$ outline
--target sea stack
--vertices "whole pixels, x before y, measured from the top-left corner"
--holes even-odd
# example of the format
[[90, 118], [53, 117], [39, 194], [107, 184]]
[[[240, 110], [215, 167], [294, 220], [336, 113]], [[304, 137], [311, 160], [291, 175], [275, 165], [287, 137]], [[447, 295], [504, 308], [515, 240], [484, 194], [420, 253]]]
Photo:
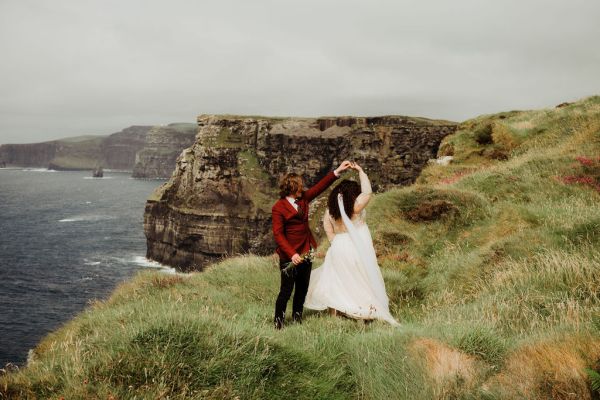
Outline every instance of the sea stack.
[[103, 169], [100, 165], [99, 167], [95, 168], [92, 176], [95, 178], [102, 178], [103, 176]]

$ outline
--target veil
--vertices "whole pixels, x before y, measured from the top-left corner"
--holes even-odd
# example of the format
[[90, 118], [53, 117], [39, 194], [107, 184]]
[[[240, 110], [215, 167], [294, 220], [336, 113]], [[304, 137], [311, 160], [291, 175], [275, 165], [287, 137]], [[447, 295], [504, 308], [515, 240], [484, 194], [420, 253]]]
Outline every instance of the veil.
[[389, 301], [386, 293], [383, 279], [378, 265], [376, 255], [373, 246], [368, 244], [362, 237], [346, 213], [344, 207], [342, 194], [338, 192], [338, 204], [342, 220], [350, 237], [352, 242], [356, 249], [361, 261], [364, 266], [375, 296], [380, 306], [383, 307], [382, 312], [388, 314], [391, 320], [397, 323], [391, 316], [388, 311]]

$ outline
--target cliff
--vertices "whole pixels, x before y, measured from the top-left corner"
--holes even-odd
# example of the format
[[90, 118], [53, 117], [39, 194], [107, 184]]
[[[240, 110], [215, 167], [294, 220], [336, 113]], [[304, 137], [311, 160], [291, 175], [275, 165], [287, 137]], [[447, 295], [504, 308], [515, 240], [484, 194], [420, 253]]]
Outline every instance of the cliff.
[[168, 178], [172, 174], [177, 158], [183, 150], [193, 144], [197, 130], [196, 124], [186, 123], [175, 123], [165, 126], [155, 126], [147, 133], [144, 146], [135, 156], [135, 164], [132, 177], [137, 178]]
[[38, 143], [24, 144], [6, 144], [0, 145], [0, 162], [6, 166], [39, 167], [60, 170], [92, 170], [97, 166], [102, 166], [109, 169], [132, 170], [136, 154], [145, 145], [146, 135], [152, 126], [131, 126], [119, 132], [106, 136], [86, 136], [62, 139]]
[[174, 123], [164, 126], [132, 126], [107, 136], [82, 136], [29, 144], [0, 144], [0, 166], [40, 167], [61, 170], [93, 170], [97, 165], [109, 169], [132, 171], [135, 178], [168, 178], [172, 173], [176, 159], [181, 151], [192, 144], [197, 130], [196, 124], [186, 123]]
[[310, 186], [345, 159], [357, 160], [371, 176], [374, 191], [412, 183], [430, 158], [435, 157], [439, 144], [443, 137], [455, 131], [455, 123], [397, 116], [367, 117], [276, 118], [221, 115], [200, 115], [198, 119], [198, 131], [195, 142], [178, 157], [170, 180], [157, 189], [147, 202], [144, 219], [144, 229], [147, 240], [147, 257], [183, 270], [201, 269], [207, 264], [225, 256], [241, 253], [269, 254], [275, 249], [271, 233], [270, 209], [277, 197], [276, 187], [279, 176], [290, 171], [302, 173], [306, 183]]
[[146, 137], [153, 126], [131, 126], [109, 136], [102, 143], [100, 147], [100, 152], [103, 162], [104, 168], [125, 170], [132, 171], [136, 157], [136, 153], [142, 149], [146, 143]]
[[[30, 353], [26, 368], [5, 367], [0, 376], [0, 399], [105, 399], [109, 398], [238, 399], [570, 399], [593, 400], [599, 398], [600, 347], [600, 95], [554, 109], [505, 112], [464, 121], [455, 134], [444, 137], [438, 154], [452, 152], [455, 160], [450, 165], [428, 164], [413, 184], [374, 195], [367, 209], [367, 218], [393, 315], [403, 324], [397, 329], [379, 321], [368, 324], [319, 312], [306, 312], [303, 325], [291, 324], [281, 331], [272, 329], [273, 304], [281, 283], [272, 257], [245, 256], [228, 259], [203, 273], [171, 275], [150, 268], [121, 284], [108, 299], [92, 301], [84, 311], [45, 337]], [[323, 250], [317, 253], [316, 266], [323, 262]]]
[[60, 141], [51, 141], [46, 142], [27, 144], [4, 144], [0, 145], [0, 163], [5, 166], [47, 167], [50, 162], [55, 156], [61, 144]]

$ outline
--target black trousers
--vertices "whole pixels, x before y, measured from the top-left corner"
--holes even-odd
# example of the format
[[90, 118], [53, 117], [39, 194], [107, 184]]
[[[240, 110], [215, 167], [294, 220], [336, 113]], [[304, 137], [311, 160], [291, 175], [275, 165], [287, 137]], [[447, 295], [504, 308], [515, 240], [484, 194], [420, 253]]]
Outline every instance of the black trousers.
[[282, 270], [289, 261], [281, 260], [279, 267], [280, 267], [281, 281], [280, 290], [276, 301], [274, 323], [280, 329], [283, 325], [287, 304], [290, 298], [295, 285], [296, 288], [294, 293], [292, 309], [292, 318], [296, 321], [301, 321], [304, 303], [308, 289], [312, 266], [312, 261], [306, 261], [293, 267], [286, 275]]

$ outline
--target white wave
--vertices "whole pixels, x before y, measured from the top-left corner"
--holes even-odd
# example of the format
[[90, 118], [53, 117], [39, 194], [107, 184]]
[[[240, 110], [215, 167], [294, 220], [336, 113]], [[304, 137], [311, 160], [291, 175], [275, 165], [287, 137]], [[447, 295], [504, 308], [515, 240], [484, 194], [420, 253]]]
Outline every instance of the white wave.
[[21, 171], [41, 172], [57, 172], [57, 170], [50, 169], [44, 168], [24, 168], [26, 169], [21, 169]]
[[84, 262], [84, 265], [89, 265], [94, 266], [92, 265], [97, 265], [101, 264], [101, 261], [90, 261], [88, 262]]
[[186, 273], [182, 273], [177, 271], [176, 269], [153, 260], [148, 259], [143, 256], [136, 256], [133, 258], [133, 262], [138, 265], [149, 268], [154, 268], [158, 269], [162, 272], [170, 274], [181, 275], [187, 275]]
[[103, 179], [111, 179], [115, 178], [111, 176], [103, 177], [97, 177], [85, 176], [87, 177], [83, 177], [83, 179], [92, 179], [96, 180]]
[[71, 222], [92, 221], [90, 222], [102, 220], [114, 219], [115, 217], [107, 215], [81, 215], [77, 216], [74, 216], [69, 218], [65, 218], [58, 221], [59, 222]]
[[87, 204], [91, 204], [93, 202], [89, 201], [84, 202]]

